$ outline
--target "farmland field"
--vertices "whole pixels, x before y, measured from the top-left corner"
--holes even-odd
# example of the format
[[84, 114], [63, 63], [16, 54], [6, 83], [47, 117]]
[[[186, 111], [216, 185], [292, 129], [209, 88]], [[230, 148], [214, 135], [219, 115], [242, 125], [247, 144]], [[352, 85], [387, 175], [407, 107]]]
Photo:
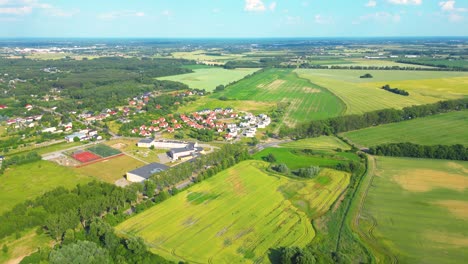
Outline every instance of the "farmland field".
[[[346, 114], [360, 114], [366, 112], [387, 108], [395, 108], [399, 109], [408, 106], [432, 103], [442, 100], [455, 99], [462, 98], [468, 96], [468, 91], [466, 88], [468, 84], [468, 73], [462, 72], [402, 71], [383, 71], [361, 70], [324, 70], [300, 69], [295, 71], [301, 78], [305, 78], [316, 84], [328, 89], [345, 102], [346, 106]], [[391, 93], [379, 88], [386, 84], [405, 90], [409, 92], [411, 96], [403, 96]], [[358, 77], [366, 73], [370, 73], [374, 78], [364, 79]]]
[[233, 263], [260, 262], [266, 260], [269, 248], [293, 245], [303, 247], [311, 241], [315, 233], [310, 221], [326, 212], [344, 189], [349, 182], [349, 174], [332, 170], [325, 169], [313, 180], [295, 180], [281, 176], [269, 175], [263, 170], [268, 164], [258, 161], [245, 161], [207, 180], [132, 218], [116, 227], [124, 236], [140, 235], [154, 252], [170, 259], [188, 261], [198, 263]]
[[195, 101], [189, 102], [185, 104], [178, 109], [178, 112], [183, 113], [189, 113], [205, 109], [226, 108], [231, 108], [235, 111], [246, 111], [254, 113], [254, 114], [267, 113], [275, 108], [276, 104], [273, 102], [260, 102], [249, 100], [232, 100], [224, 101], [213, 98], [207, 97], [203, 97]]
[[351, 148], [348, 145], [337, 138], [332, 136], [319, 136], [321, 137], [303, 139], [282, 144], [280, 146], [287, 148], [305, 149], [322, 150], [334, 150], [340, 148], [343, 150], [347, 150]]
[[390, 143], [409, 142], [424, 145], [435, 145], [439, 144], [446, 145], [461, 144], [468, 146], [468, 111], [461, 111], [435, 115], [408, 121], [389, 124], [343, 133], [344, 136], [358, 145], [370, 147], [386, 143]]
[[146, 164], [142, 162], [125, 155], [97, 162], [92, 164], [77, 168], [73, 169], [80, 174], [97, 178], [106, 182], [113, 183], [117, 180], [122, 179], [125, 174], [129, 171], [145, 165]]
[[163, 77], [157, 79], [164, 80], [177, 81], [185, 84], [192, 88], [204, 89], [211, 92], [219, 85], [226, 85], [232, 82], [237, 81], [252, 73], [256, 72], [259, 69], [251, 68], [225, 69], [218, 67], [213, 67], [209, 68], [202, 68], [194, 69], [194, 73], [190, 73], [178, 75]]
[[401, 263], [464, 263], [468, 254], [468, 198], [468, 163], [440, 160], [376, 157], [377, 165], [374, 178], [366, 198], [361, 216], [359, 228], [366, 234], [367, 243], [374, 245], [374, 249], [386, 253], [388, 259], [396, 259]]
[[37, 251], [38, 248], [45, 248], [49, 247], [52, 243], [52, 239], [49, 235], [45, 233], [38, 235], [35, 229], [22, 232], [22, 237], [16, 239], [16, 235], [12, 235], [8, 237], [4, 238], [0, 240], [0, 245], [8, 245], [8, 252], [6, 253], [2, 251], [0, 253], [0, 263], [5, 263], [9, 264], [18, 263], [25, 257]]
[[294, 170], [296, 169], [308, 167], [312, 165], [317, 166], [334, 166], [340, 163], [349, 159], [356, 159], [355, 155], [351, 154], [351, 156], [347, 155], [350, 153], [336, 153], [336, 155], [332, 157], [332, 156], [325, 157], [318, 153], [314, 155], [301, 152], [302, 151], [298, 149], [280, 148], [273, 147], [271, 148], [267, 148], [253, 155], [253, 159], [261, 160], [270, 154], [274, 155], [278, 163], [283, 163], [287, 165], [289, 169]]
[[17, 204], [29, 199], [32, 199], [40, 195], [57, 187], [62, 186], [66, 188], [71, 188], [80, 183], [84, 183], [90, 181], [90, 177], [83, 176], [76, 173], [71, 169], [66, 167], [60, 166], [52, 162], [46, 161], [39, 161], [33, 163], [9, 167], [1, 177], [2, 184], [0, 184], [0, 213], [2, 213], [12, 208]]
[[287, 109], [283, 120], [287, 125], [292, 126], [300, 122], [317, 119], [323, 119], [340, 115], [345, 111], [344, 104], [328, 90], [316, 85], [312, 84], [308, 80], [299, 78], [292, 70], [286, 69], [268, 69], [262, 72], [228, 87], [224, 92], [214, 94], [213, 97], [225, 96], [230, 99], [247, 100], [253, 100], [261, 102], [277, 102], [290, 103]]

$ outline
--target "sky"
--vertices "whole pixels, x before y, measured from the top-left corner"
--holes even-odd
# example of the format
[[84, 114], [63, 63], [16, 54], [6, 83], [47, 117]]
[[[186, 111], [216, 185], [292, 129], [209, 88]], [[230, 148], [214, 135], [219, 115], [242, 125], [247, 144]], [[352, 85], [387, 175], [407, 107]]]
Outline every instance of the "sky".
[[163, 38], [257, 38], [280, 37], [370, 37], [393, 36], [468, 36], [468, 0], [307, 0], [112, 0], [0, 0], [0, 37], [6, 38], [25, 37], [97, 37], [101, 38], [114, 37]]

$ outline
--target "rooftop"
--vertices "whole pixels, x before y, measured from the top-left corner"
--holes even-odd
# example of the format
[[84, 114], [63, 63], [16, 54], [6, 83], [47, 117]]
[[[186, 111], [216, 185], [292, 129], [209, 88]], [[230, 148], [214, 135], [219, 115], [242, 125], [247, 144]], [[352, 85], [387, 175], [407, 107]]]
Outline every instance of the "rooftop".
[[153, 163], [146, 165], [137, 169], [128, 172], [134, 174], [146, 179], [149, 179], [151, 175], [160, 172], [167, 170], [169, 167], [163, 164], [157, 163]]

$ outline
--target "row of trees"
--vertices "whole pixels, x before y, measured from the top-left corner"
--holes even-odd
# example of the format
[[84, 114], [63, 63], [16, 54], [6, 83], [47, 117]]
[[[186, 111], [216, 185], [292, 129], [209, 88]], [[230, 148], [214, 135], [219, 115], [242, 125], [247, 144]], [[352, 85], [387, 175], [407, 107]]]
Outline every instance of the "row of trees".
[[401, 110], [393, 109], [387, 109], [370, 112], [360, 115], [353, 115], [343, 116], [322, 120], [311, 121], [311, 122], [301, 124], [294, 128], [282, 128], [280, 131], [280, 137], [288, 136], [294, 138], [298, 138], [317, 137], [323, 135], [328, 135], [375, 126], [390, 123], [399, 122], [446, 112], [459, 111], [468, 109], [468, 98], [453, 100], [443, 101], [431, 104], [406, 107]]
[[391, 88], [388, 84], [383, 86], [382, 85], [382, 89], [393, 93], [405, 96], [409, 96], [409, 93], [406, 91], [401, 89], [395, 88]]
[[[306, 63], [302, 63], [298, 68], [315, 69], [329, 69], [352, 70], [393, 70], [416, 71], [468, 71], [468, 69], [464, 68], [453, 67], [449, 68], [431, 68], [423, 67], [401, 66], [365, 66], [357, 65], [353, 66], [331, 65], [333, 66], [323, 65], [319, 65]], [[295, 65], [288, 65], [287, 68], [295, 68]]]
[[442, 159], [455, 160], [468, 160], [468, 148], [460, 144], [453, 145], [449, 146], [445, 145], [435, 145], [431, 146], [421, 145], [405, 142], [407, 143], [397, 143], [385, 144], [369, 148], [369, 153], [374, 155], [385, 156], [409, 157], [420, 158]]
[[9, 166], [14, 165], [20, 165], [30, 163], [41, 160], [41, 156], [36, 152], [30, 152], [24, 155], [18, 155], [10, 157], [0, 162], [1, 164], [0, 171], [0, 175], [4, 173], [5, 169]]
[[86, 226], [86, 223], [94, 217], [109, 213], [115, 212], [136, 201], [137, 197], [137, 193], [131, 188], [123, 189], [110, 184], [99, 182], [91, 182], [85, 185], [78, 185], [72, 190], [68, 190], [62, 187], [59, 187], [31, 201], [27, 201], [17, 205], [11, 210], [0, 216], [0, 238], [23, 231], [23, 230], [37, 226], [43, 227], [55, 239], [59, 241], [63, 236], [67, 229], [74, 228], [79, 224]]
[[247, 147], [237, 144], [225, 144], [218, 150], [209, 154], [201, 156], [191, 162], [187, 162], [171, 168], [171, 169], [161, 172], [152, 176], [150, 180], [154, 182], [159, 190], [169, 187], [184, 180], [189, 179], [198, 174], [198, 176], [193, 180], [200, 181], [207, 177], [210, 177], [218, 172], [228, 168], [242, 161], [250, 158]]

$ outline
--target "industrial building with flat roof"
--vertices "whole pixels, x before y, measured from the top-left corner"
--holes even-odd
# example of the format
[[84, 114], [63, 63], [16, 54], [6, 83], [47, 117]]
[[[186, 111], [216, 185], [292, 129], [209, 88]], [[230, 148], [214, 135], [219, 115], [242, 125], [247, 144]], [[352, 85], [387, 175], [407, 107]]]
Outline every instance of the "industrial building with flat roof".
[[167, 170], [169, 167], [163, 164], [157, 163], [152, 163], [147, 165], [131, 171], [126, 173], [126, 177], [128, 181], [133, 182], [142, 182], [145, 180], [149, 179], [153, 174]]

